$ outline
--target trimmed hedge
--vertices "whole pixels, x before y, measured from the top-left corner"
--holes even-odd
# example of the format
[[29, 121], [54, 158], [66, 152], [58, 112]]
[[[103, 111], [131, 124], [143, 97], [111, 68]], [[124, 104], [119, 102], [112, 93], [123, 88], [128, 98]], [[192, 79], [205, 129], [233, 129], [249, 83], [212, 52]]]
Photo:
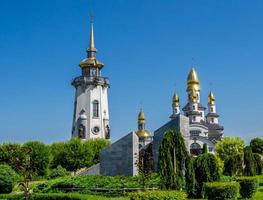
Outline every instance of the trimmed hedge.
[[258, 179], [255, 177], [241, 177], [237, 178], [237, 180], [240, 185], [240, 194], [242, 198], [252, 198], [252, 196], [256, 193], [258, 185]]
[[[29, 199], [32, 200], [82, 200], [83, 198], [76, 194], [67, 194], [51, 193], [49, 194], [32, 194]], [[0, 199], [13, 200], [24, 200], [24, 196], [22, 195], [0, 195]]]
[[211, 183], [205, 183], [203, 187], [203, 189], [204, 197], [208, 199], [209, 200], [222, 200], [233, 199], [237, 199], [239, 194], [239, 184], [236, 182], [213, 182]]
[[183, 192], [170, 190], [168, 191], [164, 191], [157, 190], [153, 191], [149, 191], [141, 192], [132, 193], [130, 197], [130, 200], [164, 200], [186, 200], [186, 196], [188, 196]]

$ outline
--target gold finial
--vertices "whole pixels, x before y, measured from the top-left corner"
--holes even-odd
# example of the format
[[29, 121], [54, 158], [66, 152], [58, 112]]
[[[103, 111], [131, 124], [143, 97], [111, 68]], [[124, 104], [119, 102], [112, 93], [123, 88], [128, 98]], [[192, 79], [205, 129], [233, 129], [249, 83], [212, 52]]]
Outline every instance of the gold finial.
[[92, 52], [96, 52], [97, 50], [95, 47], [94, 35], [93, 20], [94, 19], [91, 19], [91, 23], [90, 34], [89, 46], [88, 51]]
[[177, 93], [176, 92], [173, 96], [173, 100], [172, 105], [174, 107], [179, 107], [179, 97]]
[[104, 65], [104, 64], [99, 61], [96, 57], [96, 55], [97, 49], [95, 48], [94, 35], [93, 22], [93, 18], [91, 18], [90, 38], [89, 41], [89, 48], [87, 50], [87, 58], [83, 59], [79, 65], [82, 69], [83, 68], [93, 67], [101, 69]]
[[198, 91], [200, 91], [200, 84], [196, 70], [193, 68], [192, 68], [189, 73], [187, 79], [187, 91], [193, 90]]
[[210, 105], [214, 105], [215, 103], [215, 98], [214, 94], [210, 91], [209, 95], [208, 96], [208, 104]]
[[145, 115], [143, 111], [142, 110], [139, 112], [138, 119], [138, 123], [140, 124], [144, 124], [145, 122]]

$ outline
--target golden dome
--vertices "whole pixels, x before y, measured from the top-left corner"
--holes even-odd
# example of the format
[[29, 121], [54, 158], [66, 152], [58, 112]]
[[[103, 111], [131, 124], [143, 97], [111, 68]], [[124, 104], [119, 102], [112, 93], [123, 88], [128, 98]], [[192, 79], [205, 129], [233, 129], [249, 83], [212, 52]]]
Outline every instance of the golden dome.
[[142, 130], [138, 130], [136, 133], [139, 138], [144, 138], [152, 136], [150, 135], [152, 134], [148, 131], [143, 129]]
[[101, 68], [103, 67], [103, 63], [102, 63], [99, 61], [94, 57], [91, 57], [83, 59], [79, 65], [81, 68], [92, 67]]
[[208, 104], [210, 105], [214, 105], [215, 103], [215, 98], [214, 94], [210, 91], [209, 95], [208, 96]]
[[179, 96], [176, 94], [174, 94], [173, 97], [173, 102], [172, 106], [174, 107], [178, 107], [179, 105]]
[[199, 91], [200, 89], [200, 84], [196, 70], [193, 68], [192, 68], [188, 75], [187, 80], [187, 91], [194, 89], [195, 91]]

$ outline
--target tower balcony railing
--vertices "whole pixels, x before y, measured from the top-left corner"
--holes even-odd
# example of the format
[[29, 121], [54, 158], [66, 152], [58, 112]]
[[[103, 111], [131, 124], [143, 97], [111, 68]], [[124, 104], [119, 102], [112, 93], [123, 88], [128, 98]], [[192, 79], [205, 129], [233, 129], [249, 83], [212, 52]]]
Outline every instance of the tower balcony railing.
[[72, 85], [76, 86], [84, 84], [92, 84], [96, 85], [109, 86], [109, 79], [107, 77], [93, 76], [81, 76], [74, 78], [72, 81]]

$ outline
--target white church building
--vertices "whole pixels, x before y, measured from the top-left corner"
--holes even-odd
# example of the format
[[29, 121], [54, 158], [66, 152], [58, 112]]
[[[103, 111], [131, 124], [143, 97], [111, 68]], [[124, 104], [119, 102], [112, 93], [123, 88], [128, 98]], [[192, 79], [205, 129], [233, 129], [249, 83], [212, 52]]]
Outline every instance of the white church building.
[[[107, 148], [101, 151], [100, 174], [109, 175], [136, 175], [136, 159], [139, 155], [142, 149], [151, 148], [153, 155], [153, 160], [155, 167], [158, 159], [159, 147], [165, 132], [170, 129], [174, 129], [182, 133], [188, 151], [193, 155], [198, 155], [202, 150], [204, 144], [207, 144], [209, 153], [214, 153], [215, 143], [223, 138], [223, 132], [224, 128], [219, 123], [219, 116], [216, 109], [216, 102], [215, 95], [210, 91], [208, 95], [207, 107], [203, 106], [200, 93], [201, 91], [200, 82], [196, 71], [193, 67], [189, 73], [187, 79], [187, 86], [186, 90], [188, 99], [184, 107], [181, 110], [180, 102], [178, 94], [174, 94], [172, 101], [172, 114], [169, 121], [152, 133], [145, 129], [145, 113], [141, 110], [138, 116], [138, 130], [130, 132]], [[79, 64], [82, 74], [74, 79], [72, 83], [76, 90], [75, 96], [73, 118], [72, 133], [72, 137], [77, 137], [83, 139], [94, 139], [99, 138], [110, 139], [109, 113], [108, 102], [108, 97], [109, 79], [102, 76], [101, 72], [104, 65], [96, 58], [96, 51], [94, 40], [93, 22], [91, 24], [89, 46], [87, 50], [87, 57]]]

